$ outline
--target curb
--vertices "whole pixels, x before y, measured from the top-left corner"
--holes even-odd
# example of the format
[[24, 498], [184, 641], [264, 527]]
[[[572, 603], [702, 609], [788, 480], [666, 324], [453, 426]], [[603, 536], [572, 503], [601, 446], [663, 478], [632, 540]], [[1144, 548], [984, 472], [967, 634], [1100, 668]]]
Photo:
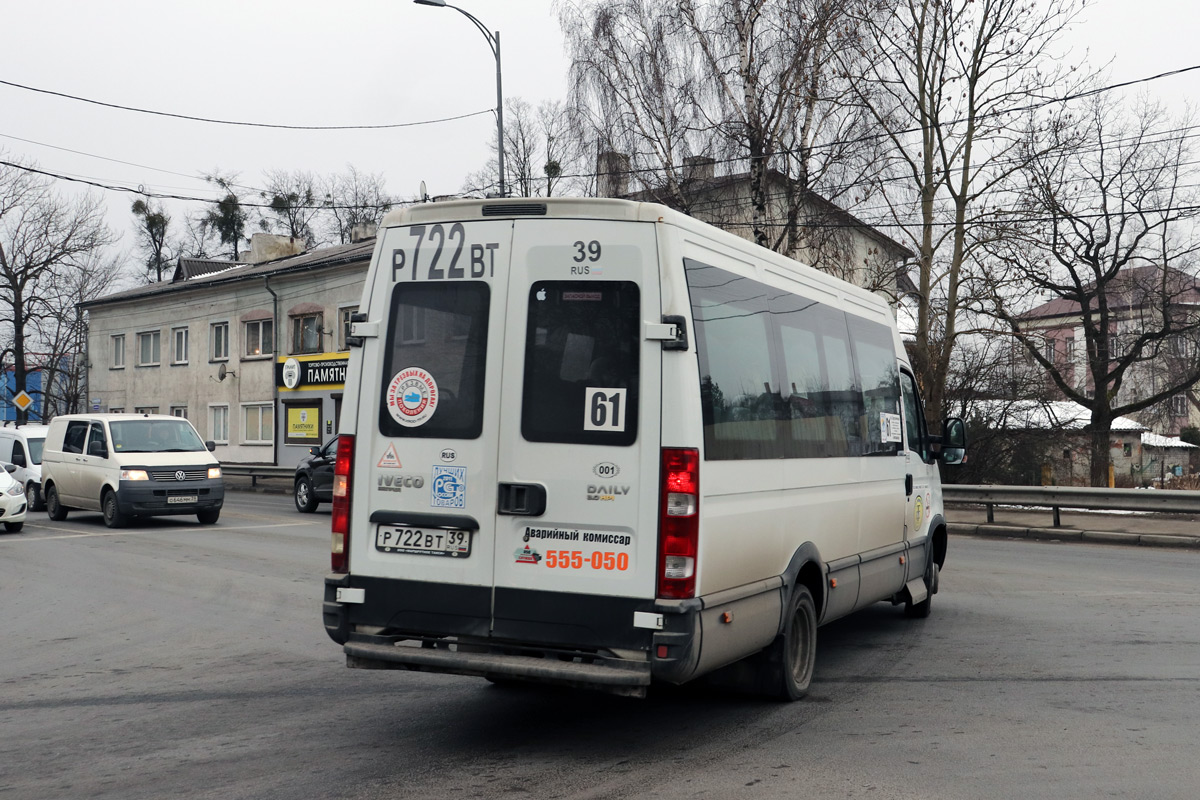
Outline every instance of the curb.
[[1026, 539], [1050, 542], [1079, 542], [1131, 546], [1166, 547], [1200, 549], [1200, 536], [1164, 534], [1143, 534], [1123, 532], [1093, 531], [1058, 528], [1028, 528], [993, 524], [947, 523], [947, 530], [951, 535]]

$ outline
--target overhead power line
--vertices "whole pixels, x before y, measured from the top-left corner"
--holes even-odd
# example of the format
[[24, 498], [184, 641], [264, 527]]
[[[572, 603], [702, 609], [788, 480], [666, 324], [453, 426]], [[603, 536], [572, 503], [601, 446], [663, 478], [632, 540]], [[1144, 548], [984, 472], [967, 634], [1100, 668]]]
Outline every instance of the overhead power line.
[[226, 120], [167, 112], [121, 105], [39, 88], [8, 81], [0, 80], [0, 84], [32, 92], [54, 96], [114, 109], [171, 118], [215, 124], [275, 129], [298, 130], [375, 130], [405, 128], [454, 121], [481, 115], [495, 113], [493, 108], [450, 117], [412, 122], [365, 125], [295, 125]]

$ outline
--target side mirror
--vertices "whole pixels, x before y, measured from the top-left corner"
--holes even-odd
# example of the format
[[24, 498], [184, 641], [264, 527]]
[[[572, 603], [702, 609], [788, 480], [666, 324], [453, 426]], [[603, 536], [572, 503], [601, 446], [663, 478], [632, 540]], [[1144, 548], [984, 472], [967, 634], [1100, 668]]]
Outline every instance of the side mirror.
[[207, 440], [205, 443], [205, 446], [209, 452], [214, 452], [216, 445], [215, 441], [211, 440]]
[[17, 467], [13, 464], [9, 463], [4, 465], [4, 470], [8, 473], [14, 473]]
[[953, 465], [961, 464], [965, 458], [967, 446], [965, 424], [961, 418], [952, 417], [946, 419], [943, 426], [942, 445], [938, 458], [946, 464]]
[[102, 442], [94, 441], [89, 444], [88, 451], [88, 455], [93, 457], [106, 458], [108, 457], [108, 452], [106, 447]]
[[320, 448], [315, 446], [309, 448], [309, 455], [316, 456], [320, 455]]

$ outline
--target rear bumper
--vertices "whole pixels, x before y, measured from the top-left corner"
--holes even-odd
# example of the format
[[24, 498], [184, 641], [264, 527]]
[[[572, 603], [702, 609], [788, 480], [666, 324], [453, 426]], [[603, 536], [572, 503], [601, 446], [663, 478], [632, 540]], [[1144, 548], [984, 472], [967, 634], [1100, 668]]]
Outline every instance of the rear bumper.
[[[641, 697], [652, 678], [678, 684], [693, 676], [698, 663], [701, 605], [698, 600], [664, 604], [649, 600], [544, 592], [519, 592], [506, 597], [504, 590], [496, 589], [496, 607], [503, 610], [493, 619], [491, 587], [468, 587], [406, 581], [387, 581], [352, 575], [327, 576], [323, 609], [324, 626], [331, 639], [344, 646], [348, 667], [368, 669], [401, 669], [509, 679], [593, 689]], [[661, 629], [634, 627], [634, 612], [661, 615]]]

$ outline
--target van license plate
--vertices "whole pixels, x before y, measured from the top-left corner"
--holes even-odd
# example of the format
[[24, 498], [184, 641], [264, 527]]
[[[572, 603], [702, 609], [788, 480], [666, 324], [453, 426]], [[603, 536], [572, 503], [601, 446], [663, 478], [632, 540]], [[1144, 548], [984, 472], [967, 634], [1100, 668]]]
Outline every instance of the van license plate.
[[168, 504], [189, 504], [198, 502], [198, 496], [194, 495], [188, 495], [184, 496], [168, 496], [167, 500]]
[[380, 525], [377, 530], [376, 539], [376, 549], [382, 552], [416, 554], [464, 558], [470, 556], [471, 536], [470, 531], [452, 530], [430, 530]]

